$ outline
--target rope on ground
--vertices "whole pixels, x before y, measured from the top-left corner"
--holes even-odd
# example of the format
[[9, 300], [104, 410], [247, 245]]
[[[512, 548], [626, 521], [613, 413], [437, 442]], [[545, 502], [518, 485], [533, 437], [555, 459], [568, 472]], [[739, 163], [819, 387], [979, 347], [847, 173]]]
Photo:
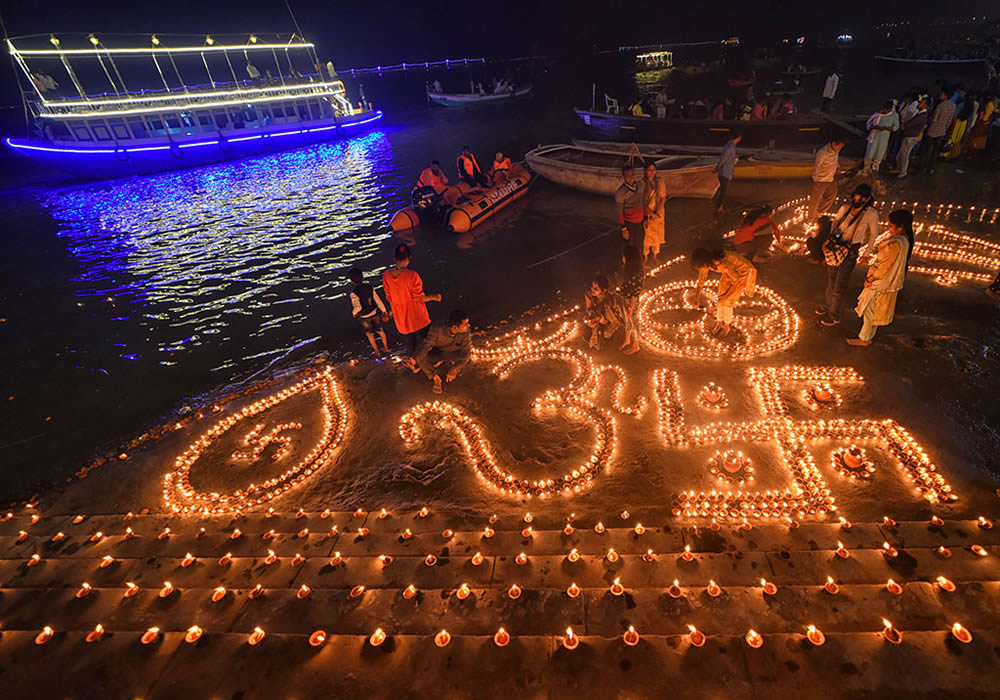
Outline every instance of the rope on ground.
[[599, 234], [587, 240], [561, 252], [542, 260], [527, 266], [524, 270], [528, 270], [542, 265], [551, 261], [559, 258], [588, 244], [613, 232], [620, 231], [620, 225], [606, 230]]

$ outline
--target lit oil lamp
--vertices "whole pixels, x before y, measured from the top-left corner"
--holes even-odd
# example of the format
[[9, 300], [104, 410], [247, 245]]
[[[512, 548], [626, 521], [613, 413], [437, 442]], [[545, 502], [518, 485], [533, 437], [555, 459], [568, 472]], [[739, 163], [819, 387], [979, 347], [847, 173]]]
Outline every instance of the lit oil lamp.
[[492, 527], [486, 526], [483, 531], [482, 537], [486, 539], [490, 539], [494, 536], [495, 532]]
[[623, 640], [626, 645], [635, 647], [639, 642], [640, 638], [639, 634], [634, 627], [630, 625], [628, 629], [623, 634]]
[[982, 546], [977, 544], [973, 544], [970, 548], [973, 553], [981, 557], [985, 557], [990, 553]]
[[426, 506], [421, 508], [421, 509], [418, 513], [418, 517], [422, 518], [426, 518], [429, 514], [430, 512], [429, 510]]
[[140, 640], [143, 645], [147, 645], [151, 644], [156, 641], [159, 636], [159, 631], [160, 631], [158, 627], [149, 627], [141, 636]]
[[265, 514], [265, 518], [269, 519], [274, 516], [275, 512], [275, 510], [273, 507], [269, 507]]
[[807, 626], [806, 636], [811, 643], [816, 646], [820, 646], [824, 644], [826, 640], [825, 636], [822, 631], [812, 624]]
[[81, 514], [74, 517], [72, 521], [73, 524], [78, 524], [82, 523], [85, 518], [85, 516]]
[[618, 562], [620, 558], [617, 552], [613, 548], [609, 548], [608, 552], [606, 554], [606, 558], [608, 562], [613, 563]]
[[627, 520], [630, 518], [630, 514], [628, 510], [627, 509], [622, 511], [619, 517], [623, 520]]
[[233, 558], [231, 552], [227, 552], [226, 554], [221, 557], [218, 561], [219, 566], [226, 566], [230, 564]]
[[851, 555], [842, 542], [838, 540], [837, 545], [836, 553], [838, 557], [843, 558], [847, 558]]
[[162, 540], [168, 539], [171, 535], [171, 529], [168, 527], [166, 527], [158, 534], [157, 539]]
[[370, 532], [369, 528], [365, 527], [361, 527], [356, 530], [358, 540], [366, 537]]
[[212, 602], [216, 603], [219, 602], [225, 598], [227, 594], [227, 589], [223, 586], [217, 586], [213, 591], [211, 598]]
[[407, 600], [414, 598], [418, 592], [416, 587], [412, 583], [402, 590], [402, 597]]
[[451, 640], [451, 635], [446, 629], [442, 629], [435, 635], [434, 640], [436, 647], [445, 647], [449, 645]]
[[207, 531], [205, 527], [200, 527], [198, 531], [196, 532], [195, 537], [199, 539], [203, 537], [207, 534]]
[[843, 516], [839, 516], [839, 521], [841, 529], [846, 530], [850, 530], [852, 526], [850, 522], [845, 518]]
[[594, 531], [598, 534], [602, 534], [604, 533], [606, 528], [605, 527], [603, 523], [599, 521], [596, 525], [595, 524]]
[[130, 527], [126, 527], [125, 534], [124, 532], [123, 538], [127, 540], [128, 539], [135, 537], [134, 530]]
[[366, 516], [366, 512], [363, 508], [359, 507], [354, 511], [353, 516], [355, 518], [363, 518]]
[[40, 519], [40, 515], [36, 513], [37, 514], [32, 514], [30, 519], [31, 523], [32, 524], [36, 524]]
[[977, 522], [978, 526], [982, 529], [993, 529], [993, 522], [983, 516], [979, 516]]
[[66, 538], [66, 535], [61, 531], [54, 534], [50, 540], [53, 544], [61, 541]]
[[266, 541], [270, 540], [276, 536], [276, 532], [273, 528], [262, 534], [262, 539]]
[[644, 534], [646, 530], [641, 523], [637, 523], [633, 529], [636, 535], [640, 536]]
[[567, 558], [569, 562], [575, 563], [580, 559], [580, 555], [577, 549], [574, 548], [568, 553]]
[[267, 551], [267, 555], [264, 560], [264, 565], [269, 565], [273, 564], [277, 562], [278, 558], [276, 554], [273, 550], [269, 549]]
[[266, 635], [265, 631], [257, 625], [248, 637], [247, 642], [250, 646], [255, 646], [260, 644], [264, 639]]
[[890, 558], [896, 558], [898, 555], [898, 550], [888, 542], [884, 541], [882, 548], [885, 555]]
[[886, 590], [890, 593], [894, 595], [899, 595], [903, 593], [903, 588], [900, 584], [896, 582], [891, 578], [889, 578], [885, 586]]
[[523, 538], [527, 539], [531, 538], [533, 534], [533, 530], [530, 525], [522, 530], [521, 534]]
[[711, 521], [709, 526], [711, 530], [715, 531], [719, 531], [721, 529], [721, 525], [716, 518], [713, 517]]
[[169, 581], [165, 581], [162, 586], [158, 593], [158, 597], [162, 598], [166, 598], [170, 596], [174, 592], [175, 588]]
[[568, 650], [573, 650], [577, 648], [579, 644], [579, 639], [573, 632], [572, 627], [567, 627], [565, 636], [563, 637], [562, 642], [563, 647]]
[[649, 548], [645, 553], [641, 555], [642, 560], [648, 563], [655, 561], [655, 555], [653, 549]]
[[835, 595], [839, 593], [839, 587], [831, 576], [827, 576], [827, 581], [824, 585], [824, 590], [831, 595]]
[[752, 526], [748, 519], [745, 516], [742, 523], [739, 528], [745, 531], [748, 531], [752, 529]]
[[89, 595], [93, 591], [92, 586], [85, 581], [77, 591], [75, 595], [76, 598], [83, 598]]
[[934, 527], [939, 528], [943, 527], [944, 521], [936, 515], [932, 515], [930, 520], [930, 524]]
[[574, 582], [572, 582], [566, 591], [567, 595], [571, 598], [575, 598], [579, 596], [581, 592], [580, 587]]
[[951, 550], [943, 545], [940, 545], [936, 550], [937, 554], [943, 558], [951, 558], [952, 554]]
[[456, 592], [456, 597], [461, 600], [467, 599], [471, 595], [471, 590], [467, 584], [468, 583], [462, 583], [459, 587]]
[[351, 598], [357, 598], [361, 596], [365, 592], [366, 588], [364, 585], [355, 585], [351, 590], [349, 594]]
[[323, 645], [327, 639], [327, 635], [325, 630], [320, 629], [316, 629], [310, 636], [308, 641], [311, 647], [318, 647]]
[[94, 643], [99, 641], [103, 638], [105, 630], [103, 626], [98, 623], [91, 632], [86, 635], [85, 640], [88, 643]]
[[293, 557], [290, 563], [291, 566], [296, 567], [300, 565], [306, 561], [306, 558], [299, 553], [296, 553]]
[[508, 632], [502, 627], [500, 627], [493, 637], [495, 645], [499, 647], [503, 647], [507, 645], [510, 641], [510, 636]]
[[521, 552], [515, 557], [515, 561], [517, 565], [524, 565], [528, 562], [528, 558], [525, 552]]
[[760, 583], [764, 594], [767, 595], [775, 595], [778, 589], [776, 585], [772, 582], [767, 581], [766, 579], [762, 578]]
[[49, 626], [45, 626], [39, 634], [35, 636], [34, 643], [37, 645], [42, 645], [48, 642], [52, 638], [54, 634], [54, 630]]
[[379, 560], [383, 568], [384, 568], [392, 564], [393, 558], [389, 555], [385, 555], [383, 554], [378, 557]]
[[257, 584], [248, 594], [249, 599], [256, 599], [262, 596], [264, 592], [264, 588], [261, 584]]
[[722, 591], [721, 587], [713, 580], [710, 581], [706, 589], [707, 593], [712, 597], [717, 597], [721, 595]]
[[37, 565], [41, 560], [40, 555], [36, 553], [31, 556], [26, 563], [26, 566], [31, 567]]
[[621, 583], [620, 577], [616, 577], [612, 583], [610, 587], [610, 591], [612, 595], [617, 596], [623, 595], [625, 591], [624, 587]]
[[745, 640], [748, 646], [752, 648], [760, 648], [764, 642], [763, 638], [759, 633], [752, 629], [749, 629], [745, 636]]
[[182, 567], [186, 568], [192, 565], [196, 560], [192, 553], [186, 553], [185, 557], [182, 559], [181, 564]]
[[437, 562], [437, 557], [431, 553], [429, 553], [424, 557], [424, 562], [426, 566], [434, 566]]
[[943, 576], [938, 576], [936, 579], [936, 583], [938, 587], [947, 592], [954, 592], [956, 588], [955, 584], [949, 579]]
[[962, 643], [967, 644], [971, 643], [973, 640], [973, 636], [970, 631], [959, 623], [955, 622], [951, 628], [951, 632], [955, 639]]
[[516, 600], [521, 596], [522, 590], [516, 583], [513, 583], [508, 590], [508, 595], [512, 600]]
[[330, 529], [328, 533], [328, 537], [332, 538], [336, 537], [340, 534], [338, 525], [334, 524]]
[[296, 597], [301, 600], [307, 598], [311, 593], [311, 589], [307, 584], [302, 584], [296, 593]]
[[498, 517], [496, 513], [492, 513], [488, 520], [490, 524], [496, 524], [498, 521]]
[[304, 539], [308, 537], [310, 532], [309, 528], [304, 528], [299, 531], [298, 530], [297, 537], [299, 539]]
[[524, 523], [529, 523], [533, 522], [533, 517], [531, 513], [530, 512], [526, 512], [523, 518]]
[[471, 559], [471, 565], [479, 567], [484, 561], [484, 557], [481, 553], [477, 551]]
[[402, 534], [400, 536], [402, 540], [407, 540], [412, 539], [413, 535], [412, 531], [408, 528], [406, 528]]
[[680, 555], [683, 560], [689, 562], [694, 559], [694, 555], [691, 551], [691, 545], [685, 545], [684, 551]]
[[97, 531], [89, 538], [89, 542], [94, 543], [101, 541], [103, 539], [104, 535], [102, 531]]
[[667, 592], [670, 596], [674, 598], [680, 598], [683, 594], [681, 587], [679, 585], [679, 580], [675, 579], [671, 585], [667, 590]]
[[575, 529], [571, 523], [567, 522], [563, 529], [564, 535], [568, 536], [572, 535], [575, 531]]
[[442, 538], [446, 540], [450, 539], [454, 536], [454, 531], [451, 529], [445, 529], [442, 533]]
[[233, 540], [233, 541], [237, 540], [242, 537], [242, 533], [239, 528], [235, 528], [230, 535], [229, 539]]
[[384, 507], [382, 508], [381, 508], [377, 516], [378, 519], [383, 520], [388, 518], [389, 517], [389, 513]]
[[20, 543], [26, 540], [28, 536], [27, 532], [23, 530], [20, 530], [16, 538], [16, 543]]
[[687, 626], [689, 630], [688, 638], [691, 645], [695, 647], [702, 647], [706, 641], [706, 635], [700, 631], [694, 626], [689, 624]]
[[110, 555], [105, 555], [101, 560], [99, 567], [102, 568], [107, 568], [111, 566], [115, 563], [115, 559]]
[[321, 512], [320, 517], [321, 519], [325, 519], [329, 518], [332, 514], [330, 509], [326, 508]]
[[132, 582], [126, 582], [126, 588], [123, 594], [123, 598], [129, 598], [135, 596], [140, 590], [139, 586]]
[[185, 642], [189, 644], [195, 643], [203, 636], [204, 632], [202, 628], [197, 625], [190, 626], [185, 634]]
[[893, 644], [900, 644], [902, 640], [902, 635], [900, 631], [894, 627], [890, 621], [884, 618], [882, 620], [884, 626], [882, 633], [886, 640]]

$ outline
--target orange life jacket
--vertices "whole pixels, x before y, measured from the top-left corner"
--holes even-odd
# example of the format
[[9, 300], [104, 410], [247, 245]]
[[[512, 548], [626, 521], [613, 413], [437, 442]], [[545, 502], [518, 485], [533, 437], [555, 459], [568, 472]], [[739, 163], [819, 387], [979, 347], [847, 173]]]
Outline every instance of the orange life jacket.
[[499, 161], [495, 160], [493, 164], [493, 172], [502, 171], [509, 171], [511, 167], [511, 161], [509, 158], [505, 158]]
[[448, 180], [446, 176], [443, 172], [439, 175], [434, 173], [433, 168], [429, 167], [423, 170], [420, 175], [417, 182], [417, 187], [432, 186], [437, 191], [447, 186]]
[[473, 153], [467, 154], [461, 153], [457, 158], [456, 163], [458, 170], [460, 176], [467, 176], [471, 177], [482, 171]]

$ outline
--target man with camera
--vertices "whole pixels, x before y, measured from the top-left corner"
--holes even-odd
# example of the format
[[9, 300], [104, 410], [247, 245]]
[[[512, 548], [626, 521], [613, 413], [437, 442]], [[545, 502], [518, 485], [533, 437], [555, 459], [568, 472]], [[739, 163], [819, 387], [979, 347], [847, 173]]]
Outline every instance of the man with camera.
[[822, 249], [827, 271], [827, 282], [825, 294], [825, 306], [816, 309], [816, 314], [821, 317], [820, 322], [825, 326], [833, 326], [839, 323], [839, 313], [842, 296], [849, 283], [850, 277], [858, 261], [879, 234], [878, 212], [873, 208], [873, 195], [870, 185], [860, 184], [855, 188], [850, 203], [841, 206], [834, 218], [830, 234]]

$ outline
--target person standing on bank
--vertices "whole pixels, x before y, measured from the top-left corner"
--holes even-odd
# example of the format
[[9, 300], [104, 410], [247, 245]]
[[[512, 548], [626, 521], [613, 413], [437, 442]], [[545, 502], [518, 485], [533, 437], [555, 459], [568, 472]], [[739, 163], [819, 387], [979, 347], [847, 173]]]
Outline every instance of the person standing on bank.
[[930, 174], [934, 172], [934, 168], [946, 135], [956, 114], [956, 105], [949, 97], [947, 86], [943, 87], [939, 94], [940, 101], [931, 114], [930, 120], [921, 149], [920, 172], [924, 174]]
[[730, 139], [722, 149], [716, 168], [719, 182], [719, 187], [713, 199], [716, 220], [720, 220], [724, 207], [725, 197], [732, 180], [737, 159], [737, 147], [743, 136], [735, 132]]
[[836, 68], [831, 68], [825, 81], [822, 95], [821, 112], [828, 113], [831, 111], [833, 103], [839, 84], [839, 75]]
[[650, 163], [645, 167], [643, 180], [645, 213], [644, 228], [644, 242], [642, 252], [642, 259], [644, 264], [649, 264], [657, 259], [661, 246], [665, 243], [665, 205], [667, 197], [666, 186], [663, 178], [658, 176], [655, 163]]
[[914, 244], [913, 223], [912, 213], [907, 210], [895, 210], [888, 216], [889, 237], [879, 243], [874, 253], [874, 259], [869, 267], [863, 290], [859, 297], [855, 313], [864, 320], [857, 338], [846, 339], [849, 344], [859, 346], [870, 345], [878, 327], [892, 324], [898, 294], [903, 285]]
[[348, 296], [352, 305], [352, 314], [360, 323], [377, 357], [382, 358], [376, 339], [376, 333], [381, 339], [383, 348], [388, 356], [387, 336], [382, 324], [389, 321], [389, 313], [375, 289], [364, 280], [363, 272], [357, 268], [352, 268], [347, 275], [354, 286]]
[[869, 117], [866, 126], [869, 131], [867, 139], [868, 143], [864, 158], [864, 170], [878, 174], [883, 160], [887, 151], [891, 137], [899, 128], [899, 116], [895, 109], [892, 101], [886, 101], [880, 111], [873, 114]]
[[398, 332], [403, 336], [409, 356], [406, 361], [407, 366], [416, 372], [416, 364], [413, 358], [419, 343], [427, 335], [430, 319], [426, 304], [429, 301], [441, 301], [441, 294], [424, 294], [421, 276], [409, 267], [411, 256], [410, 248], [405, 244], [399, 244], [394, 250], [395, 266], [383, 272], [383, 287], [393, 315]]
[[433, 393], [438, 394], [442, 393], [442, 381], [449, 383], [455, 380], [471, 359], [472, 348], [469, 316], [463, 311], [454, 309], [449, 316], [449, 320], [432, 324], [416, 353], [414, 359], [417, 366], [433, 383]]
[[826, 212], [835, 203], [838, 191], [835, 180], [839, 167], [839, 154], [845, 145], [843, 139], [834, 138], [817, 152], [812, 175], [813, 184], [809, 199], [808, 216], [808, 221], [814, 221], [820, 212]]
[[644, 275], [643, 264], [638, 251], [630, 246], [625, 246], [623, 253], [623, 279], [621, 287], [621, 296], [625, 299], [626, 308], [630, 323], [626, 325], [626, 331], [624, 340], [619, 349], [623, 350], [625, 354], [633, 354], [639, 351], [639, 329], [638, 308]]
[[634, 247], [641, 252], [644, 248], [644, 228], [643, 223], [645, 215], [644, 192], [643, 182], [637, 180], [632, 165], [622, 167], [623, 182], [615, 193], [615, 198], [618, 220], [625, 245]]
[[865, 183], [855, 187], [850, 203], [842, 206], [835, 215], [831, 233], [823, 247], [827, 273], [827, 282], [825, 294], [825, 304], [814, 312], [821, 317], [821, 323], [826, 326], [833, 326], [839, 323], [839, 313], [842, 296], [847, 287], [852, 273], [859, 259], [878, 235], [879, 231], [878, 215], [873, 206], [873, 197], [871, 187]]
[[908, 177], [910, 156], [920, 139], [928, 122], [929, 115], [927, 98], [921, 98], [915, 112], [904, 121], [902, 128], [902, 139], [897, 159], [899, 173], [897, 177], [901, 179]]

